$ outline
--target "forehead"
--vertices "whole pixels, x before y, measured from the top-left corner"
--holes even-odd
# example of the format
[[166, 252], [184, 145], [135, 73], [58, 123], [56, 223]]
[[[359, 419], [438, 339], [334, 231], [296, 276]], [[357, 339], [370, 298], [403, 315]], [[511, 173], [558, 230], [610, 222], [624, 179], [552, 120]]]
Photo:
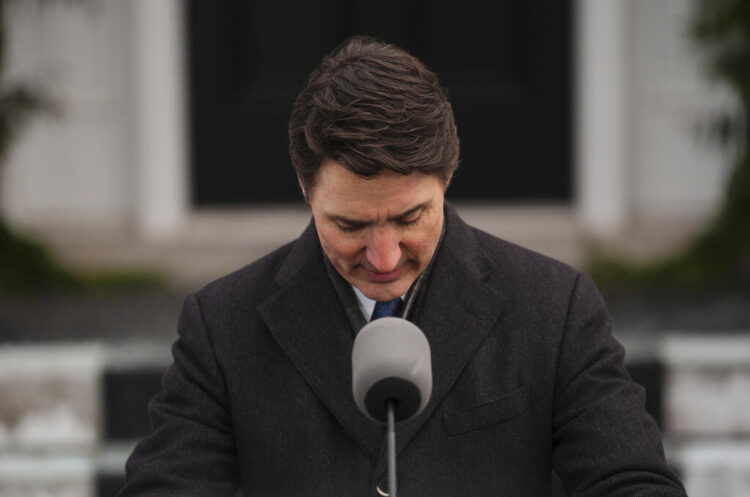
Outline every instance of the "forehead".
[[313, 189], [311, 193], [310, 200], [315, 203], [348, 205], [353, 207], [358, 206], [367, 206], [390, 207], [397, 210], [412, 204], [423, 202], [434, 196], [442, 196], [444, 188], [441, 181], [438, 177], [415, 172], [405, 175], [386, 170], [373, 177], [362, 177], [352, 172], [331, 160], [325, 160], [319, 169]]

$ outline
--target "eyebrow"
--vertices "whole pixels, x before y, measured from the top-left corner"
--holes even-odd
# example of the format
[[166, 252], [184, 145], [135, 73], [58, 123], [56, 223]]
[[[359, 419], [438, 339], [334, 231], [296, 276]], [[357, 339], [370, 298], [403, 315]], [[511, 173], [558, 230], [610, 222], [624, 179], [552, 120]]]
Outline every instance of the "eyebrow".
[[[349, 218], [345, 216], [327, 213], [326, 215], [329, 219], [347, 224], [362, 226], [369, 224], [371, 222]], [[428, 205], [429, 201], [427, 201], [410, 208], [403, 212], [388, 218], [389, 222], [397, 221], [406, 217], [424, 208]]]

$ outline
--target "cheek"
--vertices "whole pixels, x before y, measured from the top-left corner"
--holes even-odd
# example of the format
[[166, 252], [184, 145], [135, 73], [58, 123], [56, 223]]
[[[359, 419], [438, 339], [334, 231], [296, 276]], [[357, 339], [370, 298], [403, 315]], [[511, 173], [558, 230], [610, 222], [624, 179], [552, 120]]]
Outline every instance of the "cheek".
[[343, 236], [339, 233], [328, 229], [319, 230], [319, 236], [322, 247], [330, 259], [343, 259], [350, 263], [352, 259], [356, 259], [364, 246], [363, 241], [358, 237], [353, 237]]
[[437, 242], [437, 237], [435, 237], [430, 234], [421, 233], [402, 238], [402, 245], [408, 253], [410, 257], [421, 262], [424, 262], [430, 258]]

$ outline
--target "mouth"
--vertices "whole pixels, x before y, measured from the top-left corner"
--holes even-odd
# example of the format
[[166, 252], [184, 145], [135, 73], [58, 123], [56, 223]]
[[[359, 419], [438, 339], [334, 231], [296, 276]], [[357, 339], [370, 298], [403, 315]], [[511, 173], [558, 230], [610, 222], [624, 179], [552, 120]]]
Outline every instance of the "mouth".
[[392, 282], [398, 279], [401, 275], [404, 269], [404, 263], [400, 263], [393, 271], [387, 272], [379, 272], [369, 268], [365, 266], [362, 266], [369, 280], [374, 282], [381, 283], [387, 283]]

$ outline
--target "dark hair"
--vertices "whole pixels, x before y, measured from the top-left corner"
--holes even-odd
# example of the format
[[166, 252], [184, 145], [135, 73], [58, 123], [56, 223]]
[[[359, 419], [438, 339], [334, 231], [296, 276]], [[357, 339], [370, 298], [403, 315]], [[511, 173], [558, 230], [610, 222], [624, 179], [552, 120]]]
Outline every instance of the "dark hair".
[[369, 38], [357, 36], [347, 40], [326, 56], [310, 75], [306, 85], [295, 101], [289, 124], [289, 150], [292, 163], [306, 193], [313, 189], [318, 169], [326, 158], [330, 158], [354, 173], [364, 177], [372, 177], [387, 169], [405, 175], [416, 171], [440, 177], [446, 184], [458, 165], [459, 143], [451, 105], [435, 74], [417, 59], [398, 47]]

